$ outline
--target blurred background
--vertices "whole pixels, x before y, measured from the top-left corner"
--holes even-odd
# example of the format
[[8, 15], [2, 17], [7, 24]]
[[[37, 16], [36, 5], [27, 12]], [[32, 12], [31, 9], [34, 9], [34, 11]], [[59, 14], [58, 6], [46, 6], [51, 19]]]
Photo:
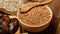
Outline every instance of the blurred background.
[[[53, 16], [52, 23], [56, 26], [51, 29], [55, 28], [55, 33], [54, 32], [52, 29], [53, 34], [59, 34], [60, 34], [60, 0], [52, 0], [54, 1], [50, 4], [49, 5], [50, 9], [51, 8], [53, 12]], [[53, 26], [53, 25], [52, 24], [52, 26]]]

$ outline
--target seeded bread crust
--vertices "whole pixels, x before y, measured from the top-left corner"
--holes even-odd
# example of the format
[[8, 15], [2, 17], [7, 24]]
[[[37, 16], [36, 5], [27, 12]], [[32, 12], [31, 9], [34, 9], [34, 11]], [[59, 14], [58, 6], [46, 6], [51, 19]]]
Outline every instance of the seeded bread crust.
[[11, 12], [3, 8], [0, 8], [0, 12], [3, 12], [10, 15], [16, 15], [16, 12]]
[[3, 8], [0, 8], [0, 12], [3, 12], [10, 15], [16, 15], [16, 12], [11, 12]]
[[21, 0], [0, 0], [0, 10], [1, 10], [6, 13], [13, 15], [15, 15], [21, 5], [25, 3]]

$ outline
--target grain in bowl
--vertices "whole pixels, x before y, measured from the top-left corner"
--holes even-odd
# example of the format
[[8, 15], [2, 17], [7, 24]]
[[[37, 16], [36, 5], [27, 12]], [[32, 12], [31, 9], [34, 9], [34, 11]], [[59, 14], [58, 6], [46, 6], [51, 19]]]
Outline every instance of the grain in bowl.
[[[30, 9], [28, 8], [34, 5], [31, 4], [32, 2], [27, 4], [26, 5], [22, 6], [22, 8], [20, 8], [20, 11], [18, 11], [17, 16], [19, 18], [20, 22], [25, 29], [32, 32], [38, 32], [44, 30], [50, 23], [49, 23], [51, 20], [52, 19], [52, 13], [50, 9], [48, 6], [44, 5], [44, 6], [39, 6], [39, 5], [37, 5]], [[29, 10], [25, 11], [25, 9], [29, 9]], [[30, 4], [30, 5], [29, 4]], [[35, 4], [34, 4], [35, 5]], [[27, 8], [26, 8], [27, 7]]]

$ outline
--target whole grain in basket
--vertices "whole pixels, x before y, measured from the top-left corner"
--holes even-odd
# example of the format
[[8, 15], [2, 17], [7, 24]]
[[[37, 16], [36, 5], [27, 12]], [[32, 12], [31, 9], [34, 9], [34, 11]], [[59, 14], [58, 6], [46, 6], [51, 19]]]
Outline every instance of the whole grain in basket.
[[[47, 6], [34, 6], [34, 7], [30, 9], [29, 9], [29, 6], [32, 6], [32, 4], [29, 3], [31, 5], [28, 5], [28, 2], [27, 4], [24, 5], [20, 8], [20, 12], [18, 16], [21, 21], [26, 24], [31, 25], [41, 25], [45, 23], [51, 19], [51, 16], [50, 11], [45, 7]], [[23, 12], [26, 7], [28, 7], [26, 8], [30, 10], [27, 10], [27, 12]], [[33, 6], [34, 5], [36, 4], [33, 4]]]

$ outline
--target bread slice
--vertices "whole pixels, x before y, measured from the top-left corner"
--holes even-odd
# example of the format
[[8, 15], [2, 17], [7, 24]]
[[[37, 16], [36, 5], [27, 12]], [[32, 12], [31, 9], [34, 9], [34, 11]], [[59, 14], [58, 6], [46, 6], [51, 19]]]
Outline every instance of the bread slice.
[[15, 15], [18, 10], [18, 9], [24, 2], [21, 0], [0, 0], [0, 10], [1, 10], [6, 13], [13, 15]]
[[0, 8], [0, 12], [2, 12], [9, 15], [16, 15], [16, 12], [11, 12], [3, 8]]

